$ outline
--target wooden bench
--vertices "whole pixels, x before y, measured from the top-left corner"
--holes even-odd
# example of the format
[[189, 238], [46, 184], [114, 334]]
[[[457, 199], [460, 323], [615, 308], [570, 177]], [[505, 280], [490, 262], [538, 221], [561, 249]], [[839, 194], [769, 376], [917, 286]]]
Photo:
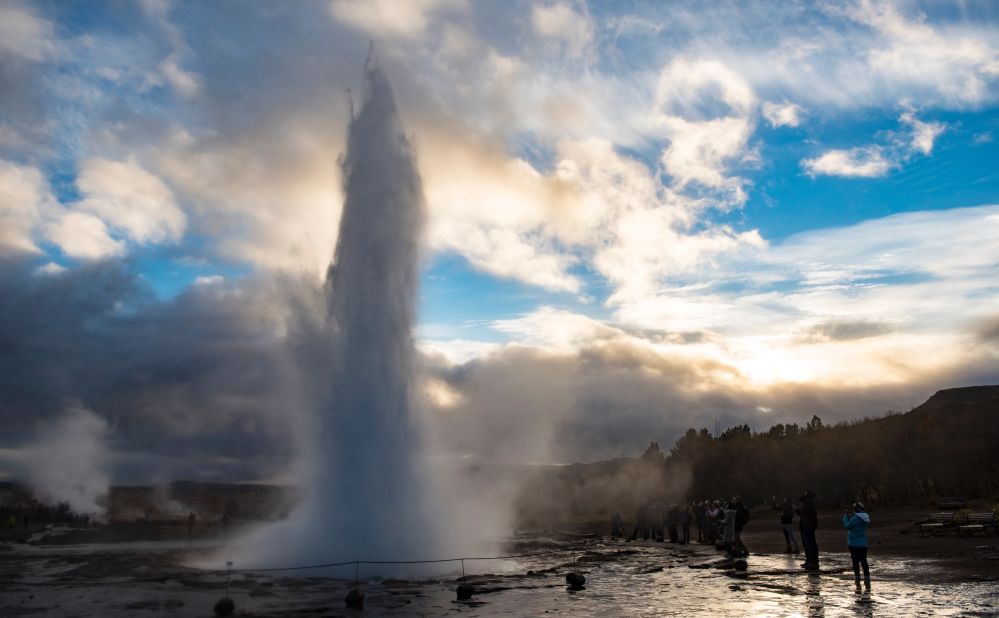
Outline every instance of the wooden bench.
[[929, 532], [933, 536], [938, 532], [946, 533], [948, 531], [954, 529], [955, 521], [955, 513], [951, 512], [938, 512], [929, 514], [926, 521], [916, 522], [916, 526], [922, 536]]
[[992, 513], [972, 513], [968, 515], [966, 521], [958, 527], [960, 532], [971, 534], [977, 531], [981, 531], [987, 535], [990, 530], [996, 531], [997, 527], [996, 513]]

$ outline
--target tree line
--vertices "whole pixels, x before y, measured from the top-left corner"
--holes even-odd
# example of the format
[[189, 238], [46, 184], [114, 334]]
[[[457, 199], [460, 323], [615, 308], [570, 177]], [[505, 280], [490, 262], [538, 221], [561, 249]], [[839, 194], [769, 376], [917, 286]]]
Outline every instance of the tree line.
[[707, 496], [740, 494], [746, 499], [758, 503], [773, 495], [795, 497], [805, 486], [816, 490], [822, 502], [842, 504], [858, 499], [871, 503], [910, 504], [941, 496], [990, 497], [999, 490], [999, 386], [943, 391], [907, 414], [890, 413], [882, 417], [862, 419], [828, 426], [816, 415], [807, 424], [776, 424], [764, 431], [754, 432], [746, 425], [734, 426], [713, 437], [706, 429], [690, 429], [679, 438], [663, 461], [667, 468], [682, 466], [691, 470], [691, 493]]
[[673, 503], [740, 495], [748, 505], [765, 503], [771, 496], [796, 498], [806, 487], [816, 491], [820, 506], [840, 506], [858, 499], [870, 504], [903, 505], [925, 503], [942, 496], [960, 496], [970, 499], [999, 500], [999, 386], [946, 389], [912, 411], [827, 425], [816, 415], [804, 424], [778, 423], [759, 433], [743, 423], [712, 434], [707, 428], [689, 428], [667, 452], [653, 442], [641, 457], [582, 464], [537, 472], [515, 501], [522, 521], [533, 522], [606, 518], [618, 509], [628, 514], [646, 499]]

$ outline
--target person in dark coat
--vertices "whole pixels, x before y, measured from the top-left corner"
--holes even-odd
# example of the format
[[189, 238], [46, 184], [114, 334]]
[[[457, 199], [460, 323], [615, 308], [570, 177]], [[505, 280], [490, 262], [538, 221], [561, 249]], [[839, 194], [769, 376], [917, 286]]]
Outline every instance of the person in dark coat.
[[678, 507], [674, 505], [669, 505], [666, 516], [666, 525], [670, 543], [676, 543], [679, 541], [679, 537], [677, 527], [679, 515], [679, 511]]
[[749, 511], [743, 504], [739, 495], [733, 497], [732, 502], [733, 509], [735, 510], [734, 539], [734, 553], [739, 556], [748, 556], [748, 552], [742, 540], [742, 531], [745, 525], [749, 520]]
[[698, 534], [697, 543], [703, 543], [706, 541], [706, 533], [705, 529], [707, 502], [706, 501], [695, 503], [695, 518]]
[[679, 519], [679, 524], [681, 528], [681, 543], [685, 544], [689, 544], [690, 540], [690, 527], [692, 519], [692, 514], [689, 505], [684, 504], [680, 506]]
[[807, 560], [800, 566], [808, 570], [819, 571], [819, 551], [816, 538], [817, 522], [817, 510], [815, 504], [815, 492], [810, 489], [806, 489], [800, 499], [800, 506], [795, 510], [800, 519], [800, 531]]
[[628, 541], [637, 540], [640, 535], [644, 535], [646, 541], [648, 537], [648, 519], [650, 515], [650, 505], [648, 500], [644, 500], [640, 506], [636, 514], [636, 523], [633, 531]]
[[611, 538], [614, 539], [620, 538], [625, 536], [625, 530], [622, 516], [619, 510], [613, 514], [611, 522], [612, 524]]
[[786, 553], [791, 554], [791, 553], [798, 554], [800, 550], [793, 527], [794, 508], [789, 498], [785, 497], [779, 505], [774, 497], [771, 502], [772, 509], [780, 513], [780, 523], [786, 544]]

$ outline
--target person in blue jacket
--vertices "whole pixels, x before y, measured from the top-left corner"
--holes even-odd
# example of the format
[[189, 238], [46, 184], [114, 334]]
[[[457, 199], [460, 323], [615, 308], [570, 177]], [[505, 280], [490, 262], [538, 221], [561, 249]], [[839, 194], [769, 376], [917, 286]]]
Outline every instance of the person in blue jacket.
[[843, 517], [843, 526], [848, 532], [848, 549], [851, 556], [856, 585], [860, 586], [860, 569], [862, 566], [864, 577], [864, 583], [866, 587], [870, 588], [870, 574], [867, 560], [868, 546], [867, 529], [870, 524], [870, 518], [862, 503], [858, 501], [845, 511]]

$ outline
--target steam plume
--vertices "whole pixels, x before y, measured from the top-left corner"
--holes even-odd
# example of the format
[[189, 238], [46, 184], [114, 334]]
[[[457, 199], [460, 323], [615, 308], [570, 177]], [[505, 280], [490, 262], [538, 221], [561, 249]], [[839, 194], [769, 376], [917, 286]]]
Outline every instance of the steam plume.
[[28, 459], [29, 479], [37, 496], [45, 502], [54, 503], [66, 502], [74, 512], [99, 516], [105, 510], [101, 503], [108, 493], [109, 481], [106, 469], [106, 443], [107, 425], [105, 420], [82, 406], [76, 405], [69, 408], [65, 414], [54, 421], [42, 440], [36, 444]]

